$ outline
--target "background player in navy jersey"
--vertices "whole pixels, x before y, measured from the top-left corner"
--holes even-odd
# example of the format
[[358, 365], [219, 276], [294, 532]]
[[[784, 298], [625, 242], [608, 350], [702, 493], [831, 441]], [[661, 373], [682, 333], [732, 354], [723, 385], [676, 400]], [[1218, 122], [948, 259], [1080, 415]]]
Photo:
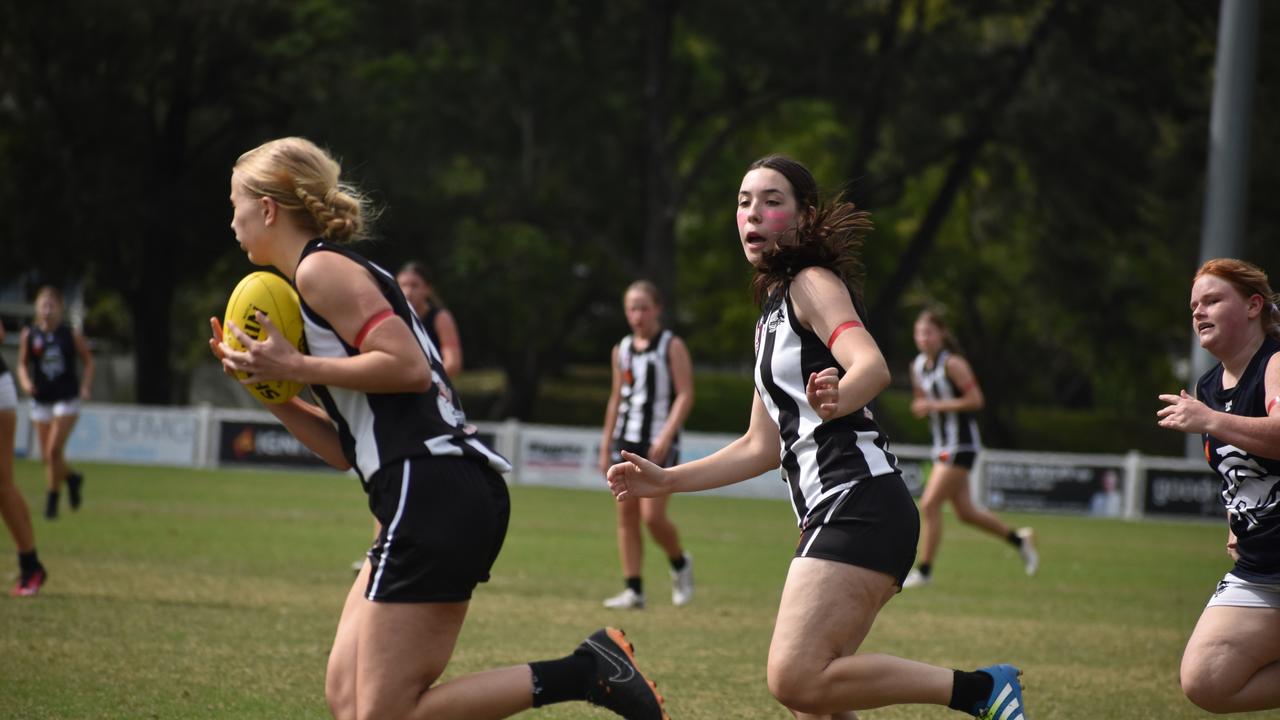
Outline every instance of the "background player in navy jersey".
[[[642, 280], [631, 283], [623, 295], [624, 312], [632, 332], [611, 350], [612, 384], [604, 421], [599, 466], [603, 474], [614, 463], [621, 462], [621, 450], [628, 450], [666, 468], [678, 462], [680, 431], [693, 405], [694, 389], [691, 357], [683, 340], [661, 325], [662, 303], [660, 291], [652, 282]], [[694, 592], [692, 558], [682, 549], [677, 528], [667, 514], [668, 496], [649, 498], [629, 498], [617, 502], [617, 538], [625, 587], [620, 593], [605, 600], [604, 606], [615, 609], [644, 608], [645, 599], [642, 580], [643, 543], [641, 521], [664, 551], [671, 566], [673, 605], [682, 606], [691, 601]]]
[[1166, 405], [1157, 412], [1159, 426], [1202, 435], [1206, 460], [1222, 478], [1221, 498], [1227, 511], [1228, 528], [1226, 550], [1235, 563], [1221, 581], [1203, 611], [1184, 652], [1180, 670], [1183, 692], [1197, 705], [1216, 714], [1280, 708], [1280, 307], [1265, 273], [1249, 263], [1233, 259], [1216, 259], [1206, 262], [1196, 273], [1191, 292], [1192, 325], [1201, 345], [1220, 361], [1197, 381], [1195, 398], [1185, 392], [1158, 396]]
[[903, 586], [914, 587], [928, 584], [942, 534], [942, 505], [949, 500], [960, 520], [1008, 541], [1019, 551], [1027, 575], [1036, 573], [1039, 561], [1031, 528], [1011, 529], [988, 510], [974, 503], [970, 494], [969, 477], [981, 445], [976, 419], [973, 414], [983, 407], [984, 399], [981, 388], [967, 360], [962, 356], [941, 315], [927, 308], [920, 313], [914, 324], [913, 337], [919, 353], [911, 367], [913, 393], [912, 410], [916, 417], [929, 417], [932, 439], [933, 466], [920, 504], [924, 545], [917, 568], [908, 575]]
[[754, 289], [764, 310], [756, 329], [756, 391], [749, 427], [745, 435], [710, 456], [668, 469], [625, 451], [625, 461], [608, 469], [609, 486], [618, 498], [647, 497], [721, 487], [781, 467], [802, 532], [786, 578], [768, 657], [767, 678], [771, 693], [798, 717], [854, 718], [854, 710], [909, 703], [940, 704], [981, 717], [1023, 720], [1019, 670], [1006, 664], [966, 673], [881, 654], [857, 653], [881, 608], [898, 591], [913, 561], [919, 528], [918, 514], [885, 438], [866, 406], [889, 383], [889, 372], [875, 341], [860, 321], [857, 274], [859, 248], [871, 221], [848, 202], [820, 203], [816, 182], [805, 166], [782, 156], [768, 156], [750, 164], [738, 192], [737, 221], [742, 250], [756, 270]]
[[60, 291], [49, 285], [38, 290], [35, 300], [35, 320], [22, 330], [19, 347], [17, 377], [24, 391], [34, 399], [31, 415], [45, 465], [47, 490], [45, 518], [57, 518], [60, 493], [63, 482], [67, 483], [70, 507], [74, 510], [81, 505], [83, 476], [70, 468], [65, 459], [65, 447], [78, 419], [81, 401], [89, 399], [94, 375], [94, 360], [85, 337], [64, 321], [63, 299]]
[[440, 300], [426, 265], [419, 261], [409, 261], [402, 266], [396, 276], [397, 283], [422, 322], [431, 340], [441, 352], [446, 373], [451, 377], [455, 377], [463, 370], [463, 354], [458, 327], [452, 314]]
[[[0, 357], [0, 514], [17, 547], [19, 566], [19, 580], [11, 591], [12, 596], [35, 596], [46, 579], [47, 574], [37, 555], [33, 528], [28, 508], [14, 481], [13, 467], [15, 448], [17, 394], [13, 376], [4, 360]], [[4, 324], [0, 321], [0, 342], [5, 338]]]
[[381, 529], [366, 564], [348, 593], [329, 658], [325, 685], [326, 699], [335, 718], [500, 718], [534, 707], [567, 700], [588, 700], [629, 718], [666, 718], [658, 692], [635, 667], [630, 645], [618, 629], [601, 628], [567, 657], [458, 677], [436, 686], [454, 650], [476, 584], [486, 581], [505, 536], [509, 514], [508, 494], [501, 473], [509, 469], [507, 461], [480, 443], [457, 402], [440, 356], [391, 275], [338, 243], [364, 234], [363, 200], [339, 179], [340, 167], [327, 153], [303, 138], [282, 138], [248, 151], [237, 160], [231, 176], [232, 230], [253, 264], [273, 266], [292, 282], [301, 299], [307, 355], [291, 346], [267, 317], [257, 314], [268, 336], [259, 343], [232, 326], [231, 330], [247, 349], [237, 352], [224, 342], [217, 318], [211, 318], [211, 349], [228, 372], [245, 371], [258, 380], [286, 379], [309, 384], [323, 408], [296, 398], [266, 407], [300, 440], [331, 465], [357, 472]]

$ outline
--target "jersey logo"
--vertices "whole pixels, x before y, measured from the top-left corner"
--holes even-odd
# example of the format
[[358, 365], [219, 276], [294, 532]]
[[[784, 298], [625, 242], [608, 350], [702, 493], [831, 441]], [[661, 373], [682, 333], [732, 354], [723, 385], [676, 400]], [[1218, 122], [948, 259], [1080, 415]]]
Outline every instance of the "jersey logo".
[[1258, 526], [1262, 519], [1274, 513], [1280, 505], [1280, 478], [1270, 476], [1265, 468], [1253, 457], [1232, 445], [1224, 445], [1216, 451], [1222, 459], [1215, 468], [1224, 480], [1221, 496], [1224, 504], [1233, 520], [1243, 520], [1251, 530]]
[[1224, 412], [1231, 413], [1234, 399], [1227, 401], [1225, 405]]

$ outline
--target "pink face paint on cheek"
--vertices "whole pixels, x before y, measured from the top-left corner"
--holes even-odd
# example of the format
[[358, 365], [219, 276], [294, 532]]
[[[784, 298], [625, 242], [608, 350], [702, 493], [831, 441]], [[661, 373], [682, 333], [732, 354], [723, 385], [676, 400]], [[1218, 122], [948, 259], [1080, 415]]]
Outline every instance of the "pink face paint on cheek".
[[765, 227], [771, 231], [780, 233], [789, 229], [794, 218], [793, 213], [787, 211], [773, 210], [767, 210], [762, 213]]
[[741, 235], [743, 228], [746, 223], [749, 212], [746, 208], [738, 208], [736, 215], [736, 223]]

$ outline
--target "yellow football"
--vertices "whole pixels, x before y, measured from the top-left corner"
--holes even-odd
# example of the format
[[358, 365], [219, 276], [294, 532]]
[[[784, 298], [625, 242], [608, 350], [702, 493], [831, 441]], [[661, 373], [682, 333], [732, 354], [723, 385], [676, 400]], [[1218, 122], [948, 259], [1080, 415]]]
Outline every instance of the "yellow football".
[[[285, 339], [300, 350], [303, 342], [303, 324], [298, 296], [288, 282], [278, 275], [264, 271], [257, 271], [246, 276], [237, 284], [229, 299], [223, 321], [224, 341], [235, 350], [244, 350], [243, 346], [228, 328], [232, 322], [254, 340], [265, 339], [265, 330], [255, 317], [255, 312], [260, 311], [277, 327]], [[280, 380], [246, 384], [246, 388], [263, 402], [276, 404], [286, 402], [302, 390], [302, 383]], [[236, 376], [243, 380], [249, 378], [249, 373], [237, 372]]]

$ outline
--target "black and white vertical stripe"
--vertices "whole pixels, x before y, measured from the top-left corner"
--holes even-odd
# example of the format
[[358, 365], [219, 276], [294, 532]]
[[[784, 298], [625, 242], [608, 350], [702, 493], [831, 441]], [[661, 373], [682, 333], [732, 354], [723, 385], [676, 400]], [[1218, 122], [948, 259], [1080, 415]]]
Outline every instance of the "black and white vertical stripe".
[[[931, 412], [930, 417], [933, 451], [935, 456], [941, 453], [976, 452], [982, 448], [976, 419], [971, 412]], [[946, 362], [951, 353], [942, 349], [931, 366], [925, 353], [919, 354], [912, 363], [912, 371], [918, 385], [929, 399], [942, 401], [958, 399], [962, 394], [946, 374]]]
[[[512, 468], [506, 459], [489, 449], [475, 437], [475, 429], [467, 423], [459, 400], [443, 367], [439, 351], [430, 340], [422, 323], [413, 312], [392, 275], [382, 268], [344, 247], [314, 240], [303, 250], [303, 260], [313, 252], [328, 251], [340, 253], [365, 268], [373, 278], [395, 314], [412, 329], [432, 369], [433, 381], [431, 388], [424, 392], [390, 393], [369, 393], [343, 388], [313, 385], [311, 389], [336, 425], [345, 456], [364, 482], [381, 468], [397, 461], [416, 456], [451, 456], [470, 457], [486, 463], [499, 472], [507, 472]], [[349, 357], [359, 354], [359, 350], [347, 344], [299, 293], [307, 350], [312, 356]]]
[[827, 503], [859, 482], [869, 478], [898, 472], [897, 459], [888, 448], [887, 439], [866, 407], [824, 423], [808, 403], [805, 388], [809, 374], [834, 367], [844, 376], [844, 371], [823, 341], [796, 321], [788, 290], [775, 293], [767, 303], [757, 326], [755, 380], [757, 391], [780, 431], [782, 474], [790, 489], [791, 499], [798, 523], [803, 527]]
[[636, 350], [634, 335], [628, 335], [619, 343], [618, 363], [623, 379], [614, 438], [630, 443], [651, 444], [659, 435], [667, 420], [675, 395], [675, 391], [669, 359], [669, 347], [674, 336], [672, 331], [663, 329], [656, 338], [652, 338], [644, 350]]

